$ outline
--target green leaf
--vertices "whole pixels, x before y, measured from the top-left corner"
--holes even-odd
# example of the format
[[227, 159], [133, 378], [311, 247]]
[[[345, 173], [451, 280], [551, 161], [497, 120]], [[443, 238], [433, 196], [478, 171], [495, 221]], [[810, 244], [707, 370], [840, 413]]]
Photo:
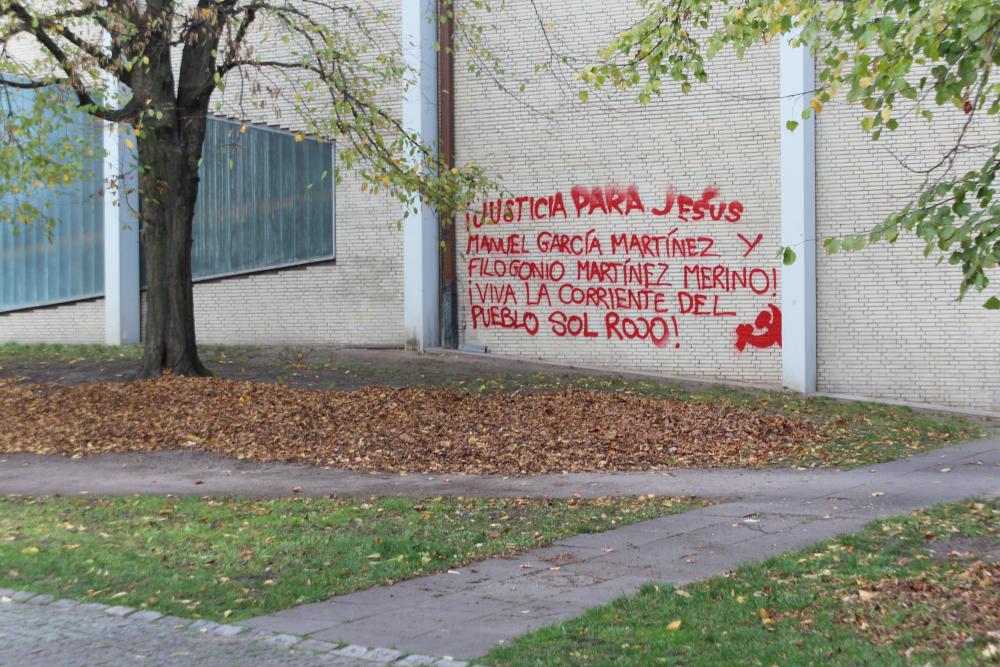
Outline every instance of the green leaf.
[[797, 128], [799, 124], [798, 122], [793, 120], [790, 120], [786, 122], [786, 127], [789, 131], [793, 131]]
[[1000, 300], [997, 296], [993, 296], [985, 302], [984, 307], [989, 310], [1000, 310]]
[[579, 98], [581, 102], [586, 102], [588, 101], [589, 95], [587, 90], [580, 90], [578, 93], [578, 98]]
[[785, 246], [782, 250], [782, 261], [785, 266], [789, 266], [793, 264], [796, 260], [796, 254], [793, 249], [789, 246]]

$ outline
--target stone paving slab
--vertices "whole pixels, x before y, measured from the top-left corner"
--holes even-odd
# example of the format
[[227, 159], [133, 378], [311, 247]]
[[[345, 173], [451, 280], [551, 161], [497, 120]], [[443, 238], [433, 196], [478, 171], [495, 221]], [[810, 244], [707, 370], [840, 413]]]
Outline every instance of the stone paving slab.
[[408, 653], [399, 650], [322, 642], [290, 634], [281, 634], [234, 625], [163, 616], [155, 612], [136, 611], [126, 607], [111, 607], [95, 603], [81, 604], [44, 595], [0, 589], [0, 664], [21, 667], [80, 667], [128, 665], [158, 667], [246, 667], [282, 667], [290, 665], [305, 667], [368, 667], [424, 664], [443, 667], [468, 663], [416, 654], [413, 660], [407, 661]]

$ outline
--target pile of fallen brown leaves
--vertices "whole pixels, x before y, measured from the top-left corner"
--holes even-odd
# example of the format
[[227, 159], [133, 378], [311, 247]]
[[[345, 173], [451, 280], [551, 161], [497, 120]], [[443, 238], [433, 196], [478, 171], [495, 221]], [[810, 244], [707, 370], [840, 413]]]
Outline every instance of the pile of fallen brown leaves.
[[303, 462], [359, 470], [521, 474], [572, 471], [646, 470], [659, 467], [744, 466], [796, 460], [804, 454], [803, 442], [816, 438], [811, 423], [718, 403], [670, 401], [617, 393], [576, 390], [542, 394], [503, 394], [474, 396], [457, 390], [429, 387], [398, 389], [374, 386], [351, 392], [315, 391], [264, 383], [168, 376], [152, 381], [71, 385], [0, 383], [0, 453], [26, 452], [75, 455], [194, 448], [242, 459]]
[[[867, 604], [867, 614], [855, 625], [868, 633], [874, 642], [880, 644], [892, 643], [902, 635], [915, 636], [919, 645], [909, 647], [910, 651], [923, 650], [952, 651], [964, 648], [972, 641], [1000, 641], [1000, 563], [977, 561], [958, 571], [945, 575], [933, 571], [912, 579], [904, 580], [887, 579], [860, 594], [861, 600]], [[888, 624], [887, 619], [899, 615], [887, 613], [907, 609], [915, 610], [901, 625]]]

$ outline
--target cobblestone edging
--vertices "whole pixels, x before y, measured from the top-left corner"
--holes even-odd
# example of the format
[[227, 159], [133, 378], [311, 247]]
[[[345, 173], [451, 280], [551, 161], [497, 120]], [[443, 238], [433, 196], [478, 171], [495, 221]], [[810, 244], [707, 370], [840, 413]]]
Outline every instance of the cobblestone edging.
[[[166, 615], [154, 611], [94, 603], [83, 603], [67, 599], [57, 599], [52, 595], [0, 588], [0, 612], [5, 605], [14, 604], [45, 607], [47, 611], [61, 614], [86, 616], [94, 630], [99, 631], [103, 620], [118, 627], [123, 623], [156, 626], [158, 630], [176, 631], [178, 644], [196, 638], [215, 637], [221, 642], [236, 639], [267, 645], [271, 648], [284, 648], [313, 653], [319, 658], [323, 657], [333, 659], [321, 663], [347, 666], [370, 667], [377, 665], [391, 665], [395, 667], [431, 666], [438, 667], [469, 667], [469, 663], [449, 658], [407, 653], [393, 649], [368, 647], [320, 641], [288, 633], [279, 633], [232, 624], [218, 623], [206, 620], [196, 620]], [[0, 622], [0, 648], [12, 631]], [[64, 644], [67, 659], [77, 653], [71, 641]], [[88, 659], [83, 655], [78, 655], [83, 661]], [[189, 633], [200, 633], [194, 636]]]

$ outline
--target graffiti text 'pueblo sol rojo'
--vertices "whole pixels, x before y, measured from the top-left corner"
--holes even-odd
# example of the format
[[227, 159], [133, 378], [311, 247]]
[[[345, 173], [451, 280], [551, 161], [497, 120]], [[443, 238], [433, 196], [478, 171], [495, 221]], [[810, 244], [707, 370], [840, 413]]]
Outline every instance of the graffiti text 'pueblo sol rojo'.
[[[579, 185], [572, 188], [568, 198], [561, 191], [550, 195], [514, 197], [483, 202], [478, 212], [466, 211], [466, 229], [479, 229], [485, 226], [516, 222], [575, 218], [600, 214], [611, 215], [649, 214], [659, 217], [671, 217], [683, 222], [713, 221], [731, 223], [739, 222], [744, 211], [744, 205], [736, 200], [729, 201], [717, 200], [718, 192], [714, 187], [706, 188], [698, 198], [675, 193], [672, 187], [667, 189], [661, 206], [646, 207], [636, 186], [632, 185], [624, 189], [617, 186], [598, 186], [588, 187]], [[571, 208], [567, 207], [567, 198]]]

